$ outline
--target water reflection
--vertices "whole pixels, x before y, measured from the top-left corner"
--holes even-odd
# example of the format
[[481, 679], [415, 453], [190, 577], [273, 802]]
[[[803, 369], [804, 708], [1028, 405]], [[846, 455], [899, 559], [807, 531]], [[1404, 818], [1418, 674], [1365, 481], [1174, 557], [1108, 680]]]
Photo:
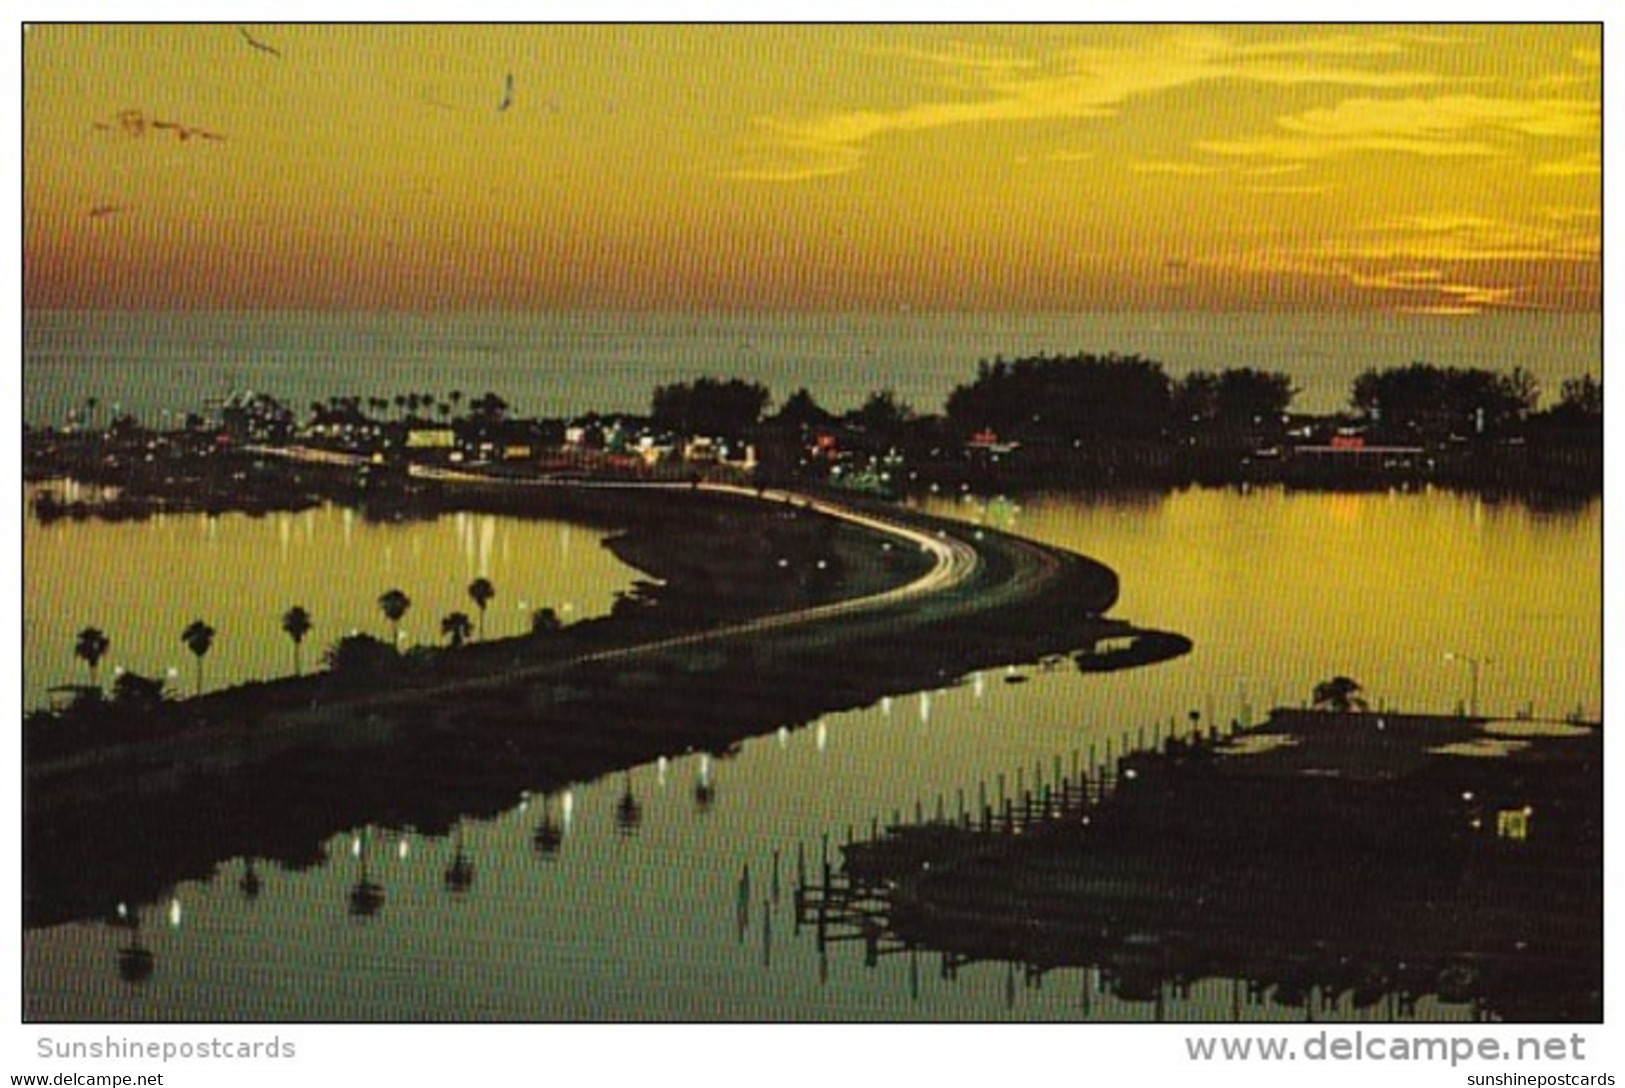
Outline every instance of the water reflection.
[[[1049, 973], [1083, 971], [1085, 1008], [1102, 991], [1120, 1002], [1148, 1004], [1159, 1021], [1209, 979], [1229, 982], [1233, 1020], [1278, 1006], [1312, 1019], [1364, 1016], [1413, 1019], [1424, 1002], [1463, 1007], [1473, 1019], [1546, 1020], [1595, 1019], [1601, 1011], [1600, 732], [1594, 728], [1532, 729], [1494, 764], [1454, 758], [1479, 729], [1471, 719], [1386, 717], [1386, 730], [1362, 730], [1349, 715], [1286, 713], [1261, 726], [1265, 733], [1221, 741], [1201, 730], [1162, 741], [1161, 752], [1122, 758], [1111, 773], [1059, 776], [1026, 790], [1018, 767], [1016, 805], [1004, 798], [975, 812], [898, 824], [842, 847], [843, 861], [796, 885], [796, 924], [813, 932], [824, 978], [831, 947], [856, 942], [869, 969], [889, 956], [910, 956], [910, 1000], [919, 1000], [911, 959], [924, 949], [940, 957], [945, 980], [975, 962], [1004, 965], [1006, 1006], [1014, 1009], [1018, 971], [1032, 989]], [[1560, 811], [1537, 831], [1533, 816], [1542, 805]], [[1284, 731], [1296, 733], [1293, 743], [1260, 743]]]
[[[113, 640], [108, 663], [150, 677], [175, 665], [176, 634], [199, 615], [221, 633], [209, 657], [210, 686], [281, 677], [293, 671], [287, 638], [278, 624], [292, 602], [303, 604], [313, 617], [311, 661], [347, 631], [378, 629], [377, 595], [396, 584], [413, 598], [415, 614], [438, 617], [467, 606], [466, 587], [474, 572], [491, 579], [504, 598], [554, 608], [571, 621], [602, 614], [638, 574], [601, 547], [567, 547], [564, 522], [456, 513], [434, 522], [368, 524], [348, 508], [328, 507], [258, 519], [239, 514], [179, 514], [142, 522], [63, 521], [46, 525], [31, 515], [23, 518], [24, 596], [31, 603], [24, 627], [24, 705], [45, 706], [48, 688], [74, 676], [73, 638], [85, 626], [97, 626]], [[529, 633], [531, 612], [493, 609], [484, 634], [493, 638]], [[81, 576], [86, 569], [116, 570], [121, 577], [96, 581]]]
[[554, 813], [551, 794], [543, 793], [541, 797], [542, 815], [532, 834], [532, 844], [536, 853], [545, 860], [550, 861], [556, 858], [563, 845], [565, 836], [565, 825]]
[[695, 808], [701, 815], [708, 812], [715, 801], [716, 790], [712, 775], [711, 756], [707, 753], [702, 753], [699, 762], [699, 770], [696, 776], [693, 793]]
[[119, 976], [125, 983], [140, 984], [149, 981], [153, 974], [156, 965], [153, 953], [141, 945], [138, 935], [136, 941], [129, 946], [119, 949], [117, 956], [117, 968]]
[[615, 807], [615, 824], [618, 831], [624, 836], [636, 835], [641, 827], [643, 816], [642, 807], [632, 792], [632, 777], [629, 770], [623, 777], [623, 789]]
[[351, 854], [359, 861], [359, 871], [356, 881], [351, 885], [348, 896], [348, 909], [351, 916], [363, 920], [370, 919], [377, 915], [385, 903], [386, 895], [384, 887], [372, 879], [369, 868], [368, 841], [370, 837], [369, 829], [353, 837]]
[[[1495, 664], [1480, 695], [1484, 714], [1508, 716], [1517, 707], [1539, 716], [1599, 716], [1601, 675], [1601, 504], [1594, 500], [1558, 513], [1526, 503], [1447, 493], [1305, 494], [1269, 488], [1246, 492], [1195, 489], [1156, 497], [1147, 505], [1068, 494], [1033, 494], [1022, 499], [1009, 527], [1024, 536], [1091, 555], [1119, 572], [1122, 593], [1114, 615], [1153, 624], [1166, 623], [1191, 639], [1198, 649], [1183, 658], [1129, 677], [1130, 698], [1148, 718], [1201, 705], [1209, 718], [1255, 717], [1254, 701], [1267, 694], [1269, 706], [1300, 703], [1307, 675], [1343, 672], [1359, 677], [1378, 706], [1444, 712], [1471, 701], [1469, 669], [1444, 660], [1447, 652], [1463, 650]], [[926, 511], [972, 523], [988, 523], [988, 501], [968, 498], [923, 501]]]
[[[1464, 562], [1428, 565], [1410, 551], [1399, 558], [1408, 628], [1374, 634], [1366, 651], [1354, 632], [1377, 606], [1324, 590], [1323, 569], [1259, 562], [1284, 518], [1301, 548], [1349, 558], [1349, 585], [1386, 600], [1388, 591], [1357, 578], [1366, 550], [1386, 539], [1455, 540], [1462, 523], [1456, 504], [1383, 499], [1344, 524], [1317, 501], [1170, 496], [1149, 520], [1115, 507], [1071, 520], [1043, 502], [1021, 504], [1019, 529], [1063, 532], [1071, 546], [1131, 556], [1140, 576], [1124, 575], [1127, 608], [1181, 628], [1188, 612], [1207, 633], [1192, 654], [1148, 670], [1096, 673], [1022, 666], [1026, 684], [1005, 685], [1002, 672], [845, 712], [765, 722], [724, 767], [714, 737], [635, 754], [630, 770], [560, 753], [551, 739], [517, 755], [464, 734], [403, 761], [290, 760], [261, 774], [169, 791], [154, 780], [135, 813], [124, 803], [69, 805], [47, 840], [27, 844], [24, 1014], [32, 1019], [123, 1019], [157, 1010], [198, 1019], [397, 1019], [403, 1016], [588, 1019], [610, 1015], [692, 1018], [1076, 1019], [1447, 1018], [1514, 1014], [1499, 1004], [1473, 1008], [1471, 974], [1448, 962], [1435, 970], [1272, 956], [1269, 971], [1246, 971], [1170, 934], [1213, 929], [1214, 900], [1151, 935], [1060, 956], [979, 956], [879, 934], [870, 968], [864, 935], [819, 946], [816, 917], [797, 915], [802, 888], [821, 883], [824, 843], [838, 879], [843, 834], [883, 835], [885, 822], [1021, 811], [1059, 781], [1111, 765], [1127, 751], [1189, 732], [1193, 707], [1205, 732], [1273, 692], [1298, 702], [1319, 678], [1347, 669], [1382, 699], [1451, 709], [1466, 677], [1441, 665], [1443, 651], [1459, 645], [1500, 661], [1485, 707], [1596, 705], [1601, 643], [1593, 637], [1592, 514], [1533, 525], [1516, 511], [1487, 510]], [[1553, 824], [1545, 805], [1481, 793], [1451, 810], [1461, 820], [1479, 819], [1486, 853], [1537, 845]], [[117, 1003], [130, 989], [104, 980], [122, 948], [131, 949], [145, 1004]], [[143, 930], [73, 923], [102, 917], [118, 898], [141, 906]], [[470, 970], [444, 973], [434, 951], [451, 918]], [[295, 596], [279, 593], [264, 621], [278, 666], [290, 658], [276, 619]], [[657, 1007], [642, 997], [698, 978], [706, 984]], [[338, 512], [311, 516], [315, 541], [337, 538]], [[445, 581], [465, 608], [461, 542]], [[476, 877], [463, 893], [446, 882], [460, 854]], [[1486, 734], [1546, 731], [1508, 716]], [[374, 628], [376, 586], [367, 586], [360, 622]], [[1521, 578], [1553, 591], [1534, 611]], [[173, 900], [185, 904], [184, 927], [161, 924]], [[626, 798], [637, 810], [636, 835], [622, 829]], [[672, 723], [688, 722], [693, 703], [671, 709]], [[1515, 630], [1527, 635], [1519, 654], [1504, 649]], [[640, 690], [638, 714], [662, 700]], [[1484, 643], [1463, 641], [1463, 616]], [[373, 530], [357, 522], [356, 547]]]
[[238, 886], [245, 899], [253, 900], [258, 898], [263, 888], [263, 882], [257, 871], [256, 865], [257, 859], [251, 855], [245, 859], [243, 874], [239, 880]]
[[152, 978], [156, 964], [156, 957], [143, 941], [140, 909], [120, 900], [106, 923], [109, 929], [125, 934], [115, 952], [116, 971], [120, 979], [128, 984], [144, 984]]
[[474, 884], [475, 870], [474, 865], [465, 852], [463, 838], [463, 824], [459, 821], [454, 832], [454, 854], [443, 875], [443, 880], [446, 891], [456, 897], [465, 896]]

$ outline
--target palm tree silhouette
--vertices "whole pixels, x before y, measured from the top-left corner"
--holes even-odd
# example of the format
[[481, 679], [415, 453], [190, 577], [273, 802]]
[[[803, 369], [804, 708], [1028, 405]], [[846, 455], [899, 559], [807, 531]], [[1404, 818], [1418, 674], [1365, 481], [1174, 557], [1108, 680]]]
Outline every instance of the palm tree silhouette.
[[555, 820], [551, 807], [551, 798], [545, 792], [541, 798], [543, 814], [533, 836], [533, 845], [538, 854], [550, 861], [560, 851], [564, 837], [564, 830], [561, 824]]
[[443, 618], [441, 622], [441, 630], [453, 647], [461, 647], [473, 631], [473, 623], [466, 614], [460, 611], [454, 611]]
[[201, 619], [197, 619], [187, 626], [180, 638], [197, 659], [197, 675], [196, 692], [201, 695], [203, 688], [203, 660], [211, 648], [216, 631]]
[[367, 836], [364, 831], [355, 841], [354, 849], [360, 863], [360, 873], [348, 896], [349, 913], [360, 920], [375, 916], [384, 904], [386, 896], [384, 887], [370, 878], [367, 853]]
[[97, 670], [99, 662], [110, 647], [110, 639], [99, 628], [87, 627], [78, 633], [74, 653], [76, 657], [84, 660], [88, 665], [91, 675], [92, 683], [100, 687]]
[[641, 806], [633, 793], [630, 772], [628, 771], [624, 778], [623, 793], [615, 808], [615, 822], [617, 831], [624, 836], [637, 835], [642, 819]]
[[446, 890], [456, 896], [465, 895], [471, 887], [475, 877], [475, 867], [464, 851], [462, 826], [459, 822], [454, 835], [454, 857], [444, 873], [444, 882]]
[[479, 610], [480, 615], [479, 628], [479, 637], [483, 642], [484, 634], [484, 624], [487, 607], [496, 594], [493, 584], [486, 577], [479, 577], [469, 584], [467, 592]]
[[399, 589], [391, 589], [379, 597], [378, 604], [388, 620], [392, 622], [394, 633], [393, 644], [398, 653], [400, 642], [400, 622], [411, 606], [411, 599]]
[[295, 676], [300, 675], [302, 671], [301, 655], [302, 641], [312, 628], [312, 622], [309, 612], [301, 606], [295, 605], [286, 611], [282, 618], [282, 628], [293, 642]]

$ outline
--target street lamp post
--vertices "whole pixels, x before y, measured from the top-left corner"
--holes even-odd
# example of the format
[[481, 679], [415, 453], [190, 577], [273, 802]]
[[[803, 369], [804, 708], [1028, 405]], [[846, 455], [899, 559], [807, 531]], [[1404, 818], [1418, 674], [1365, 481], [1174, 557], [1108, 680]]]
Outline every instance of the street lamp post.
[[1469, 716], [1478, 717], [1480, 671], [1482, 666], [1493, 663], [1493, 659], [1476, 657], [1452, 652], [1446, 652], [1445, 659], [1451, 661], [1461, 661], [1467, 663], [1469, 670], [1469, 700], [1468, 704]]

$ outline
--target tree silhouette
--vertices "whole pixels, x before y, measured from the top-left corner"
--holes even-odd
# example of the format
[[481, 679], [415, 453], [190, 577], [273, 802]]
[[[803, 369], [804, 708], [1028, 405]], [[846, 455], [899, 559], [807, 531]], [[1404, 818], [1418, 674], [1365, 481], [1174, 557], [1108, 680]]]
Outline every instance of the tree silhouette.
[[78, 633], [74, 652], [75, 656], [87, 662], [91, 675], [92, 683], [99, 687], [98, 670], [99, 663], [110, 647], [110, 638], [99, 629], [94, 627], [87, 627]]
[[868, 432], [880, 436], [894, 436], [905, 423], [914, 418], [916, 414], [911, 406], [899, 398], [892, 389], [871, 392], [862, 406], [847, 415], [851, 421]]
[[282, 628], [293, 642], [294, 663], [296, 676], [302, 673], [301, 653], [302, 641], [312, 628], [311, 617], [305, 608], [296, 605], [290, 608], [282, 617]]
[[1017, 436], [1075, 441], [1152, 440], [1161, 437], [1173, 407], [1172, 384], [1160, 363], [1136, 356], [1084, 355], [1064, 357], [1037, 356], [1009, 362], [1001, 358], [979, 364], [976, 381], [952, 389], [945, 406], [949, 425], [964, 436], [989, 427], [1005, 438]]
[[323, 660], [329, 671], [342, 681], [355, 680], [359, 682], [367, 682], [384, 675], [398, 666], [399, 658], [394, 648], [370, 634], [359, 633], [339, 639], [324, 652]]
[[1386, 432], [1406, 440], [1439, 440], [1494, 433], [1510, 422], [1524, 418], [1538, 399], [1538, 383], [1520, 368], [1504, 375], [1490, 370], [1444, 367], [1418, 362], [1405, 367], [1365, 370], [1353, 383], [1350, 403], [1357, 411]]
[[379, 596], [378, 603], [386, 618], [393, 624], [393, 644], [398, 652], [400, 641], [400, 622], [411, 606], [411, 599], [399, 589], [392, 589]]
[[657, 387], [653, 394], [652, 419], [657, 428], [688, 434], [737, 436], [758, 422], [770, 398], [767, 387], [739, 379], [701, 378], [691, 383], [682, 382]]
[[777, 422], [786, 423], [799, 427], [817, 426], [827, 424], [834, 418], [832, 414], [818, 405], [812, 395], [806, 388], [802, 387], [789, 397], [773, 418]]
[[441, 622], [441, 630], [453, 647], [461, 647], [473, 631], [473, 623], [466, 613], [459, 611], [454, 611], [443, 618]]
[[550, 607], [544, 607], [536, 610], [531, 616], [531, 628], [532, 634], [548, 634], [556, 632], [562, 628], [562, 622], [554, 609]]
[[211, 648], [216, 633], [215, 629], [199, 618], [190, 623], [181, 635], [181, 639], [197, 659], [197, 677], [196, 692], [201, 695], [203, 688], [203, 660]]
[[163, 707], [165, 682], [162, 678], [148, 678], [126, 670], [118, 676], [113, 685], [113, 701], [120, 708], [141, 715], [152, 714]]
[[486, 577], [478, 577], [469, 584], [467, 592], [472, 601], [476, 604], [480, 614], [479, 625], [479, 637], [483, 642], [484, 636], [484, 625], [487, 608], [489, 603], [495, 596], [496, 592], [492, 583]]

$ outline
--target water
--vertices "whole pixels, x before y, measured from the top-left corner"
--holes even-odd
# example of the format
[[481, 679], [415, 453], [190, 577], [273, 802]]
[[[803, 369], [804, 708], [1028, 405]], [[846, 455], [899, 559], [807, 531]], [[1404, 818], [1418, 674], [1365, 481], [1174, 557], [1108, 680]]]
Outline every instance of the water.
[[[934, 504], [954, 517], [998, 522], [1111, 562], [1123, 576], [1122, 616], [1191, 634], [1197, 645], [1190, 657], [1149, 669], [1086, 676], [1068, 667], [985, 671], [956, 686], [897, 698], [747, 741], [729, 758], [686, 752], [551, 795], [515, 796], [502, 813], [434, 836], [407, 827], [358, 826], [320, 843], [323, 864], [298, 870], [257, 862], [258, 896], [244, 894], [249, 859], [222, 858], [212, 878], [183, 881], [151, 900], [124, 904], [139, 929], [109, 924], [119, 905], [109, 901], [101, 915], [24, 934], [23, 1015], [43, 1019], [1153, 1019], [1159, 1007], [1106, 994], [1097, 971], [1060, 970], [1034, 984], [999, 963], [974, 964], [945, 979], [934, 956], [891, 956], [865, 967], [861, 945], [833, 945], [824, 956], [789, 908], [798, 849], [809, 865], [872, 822], [956, 809], [960, 797], [1030, 785], [1087, 752], [1200, 712], [1208, 719], [1257, 714], [1268, 702], [1301, 703], [1315, 682], [1339, 671], [1359, 678], [1375, 701], [1417, 710], [1446, 710], [1468, 695], [1466, 670], [1445, 651], [1481, 657], [1484, 710], [1508, 716], [1525, 703], [1541, 714], [1599, 710], [1601, 682], [1600, 503], [1558, 513], [1440, 493], [1360, 496], [1194, 491], [1136, 499], [1063, 496]], [[1241, 999], [1228, 979], [1206, 979], [1160, 1010], [1173, 1019], [1301, 1019], [1304, 1010]], [[52, 607], [110, 616], [100, 581], [80, 578], [56, 582]], [[329, 584], [373, 583], [376, 551], [330, 549]], [[191, 576], [198, 587], [238, 585], [276, 553], [274, 529], [255, 568], [197, 563]], [[137, 539], [148, 526], [53, 525], [65, 552], [103, 533]], [[153, 955], [151, 976], [138, 984], [119, 977], [119, 952], [138, 946]], [[353, 914], [350, 896], [363, 878], [383, 891], [371, 916]], [[394, 526], [377, 529], [382, 546], [447, 527]], [[1424, 1000], [1419, 1019], [1468, 1017], [1470, 1009]], [[171, 518], [183, 540], [204, 541], [202, 517]], [[459, 858], [474, 874], [462, 891], [447, 881]], [[457, 586], [468, 569], [455, 550], [445, 580]], [[527, 523], [496, 519], [496, 535], [530, 532]], [[1387, 1010], [1342, 1007], [1328, 1015], [1382, 1017]], [[536, 845], [544, 826], [560, 836], [553, 852]]]
[[1180, 631], [1195, 640], [1198, 652], [1157, 668], [1130, 673], [1124, 680], [1173, 705], [1160, 713], [1203, 711], [1205, 719], [1228, 719], [1241, 706], [1304, 705], [1315, 682], [1340, 673], [1359, 680], [1372, 704], [1423, 712], [1451, 713], [1472, 700], [1470, 658], [1479, 659], [1479, 707], [1487, 714], [1529, 709], [1542, 716], [1601, 715], [1601, 502], [1562, 512], [1448, 492], [1296, 494], [1265, 488], [1243, 496], [1230, 491], [1194, 489], [1169, 496], [1120, 497], [1032, 496], [1019, 500], [932, 500], [927, 511], [1011, 529], [1024, 536], [1093, 556], [1119, 572], [1123, 590], [1114, 614]]
[[137, 523], [23, 521], [25, 615], [23, 696], [26, 707], [45, 705], [50, 686], [88, 682], [86, 665], [72, 656], [78, 632], [88, 626], [100, 628], [112, 641], [100, 669], [104, 685], [121, 669], [168, 680], [172, 693], [189, 694], [196, 688], [195, 662], [179, 635], [192, 620], [202, 618], [218, 631], [203, 667], [208, 688], [291, 674], [294, 647], [280, 626], [283, 614], [296, 603], [311, 613], [313, 624], [301, 650], [306, 668], [319, 666], [324, 649], [358, 630], [387, 639], [394, 632], [376, 603], [383, 592], [399, 587], [413, 602], [401, 625], [402, 647], [442, 643], [441, 618], [459, 610], [479, 622], [480, 612], [466, 593], [472, 579], [486, 577], [498, 591], [485, 612], [484, 631], [493, 638], [528, 632], [533, 610], [551, 606], [565, 622], [604, 614], [639, 575], [600, 546], [604, 532], [554, 521], [525, 521], [475, 513], [453, 513], [428, 522], [377, 524], [351, 510], [328, 506], [296, 513], [159, 516]]
[[1121, 313], [982, 314], [968, 313], [845, 314], [664, 313], [433, 314], [282, 312], [176, 313], [30, 312], [24, 330], [24, 416], [31, 424], [62, 423], [91, 396], [104, 417], [116, 407], [159, 427], [239, 390], [273, 394], [299, 410], [330, 396], [497, 391], [522, 415], [565, 416], [590, 410], [646, 412], [656, 385], [708, 375], [741, 377], [765, 383], [778, 403], [804, 385], [831, 411], [858, 407], [870, 391], [887, 387], [923, 412], [940, 412], [951, 388], [974, 379], [978, 360], [1042, 353], [1112, 352], [1156, 358], [1175, 378], [1191, 370], [1247, 366], [1288, 372], [1300, 388], [1297, 409], [1325, 413], [1345, 407], [1352, 380], [1365, 369], [1422, 362], [1506, 371], [1519, 366], [1537, 376], [1550, 401], [1567, 378], [1602, 375], [1600, 315], [1531, 312], [1483, 315], [1466, 320], [1417, 315]]

